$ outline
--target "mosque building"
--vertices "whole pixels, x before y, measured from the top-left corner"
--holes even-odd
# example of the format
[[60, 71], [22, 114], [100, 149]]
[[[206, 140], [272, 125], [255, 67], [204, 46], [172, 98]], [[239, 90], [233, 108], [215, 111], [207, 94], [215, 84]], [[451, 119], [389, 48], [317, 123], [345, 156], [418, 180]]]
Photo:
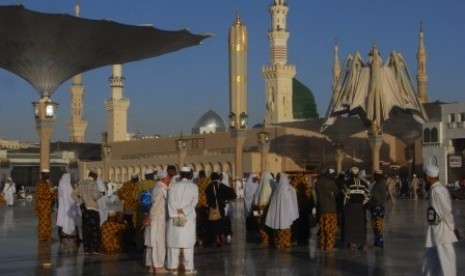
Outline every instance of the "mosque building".
[[[229, 49], [230, 53], [230, 100], [229, 130], [223, 119], [213, 110], [208, 110], [193, 127], [190, 135], [182, 134], [176, 137], [162, 137], [134, 140], [128, 140], [125, 135], [110, 139], [110, 132], [103, 143], [104, 153], [102, 161], [80, 162], [81, 175], [90, 170], [95, 170], [106, 179], [120, 183], [128, 180], [130, 175], [134, 173], [142, 174], [145, 169], [151, 167], [157, 170], [164, 169], [170, 164], [181, 166], [189, 166], [195, 171], [204, 170], [207, 174], [213, 171], [223, 171], [234, 177], [242, 177], [248, 173], [269, 170], [274, 172], [287, 171], [318, 170], [328, 166], [336, 167], [337, 156], [342, 168], [357, 165], [364, 168], [370, 168], [371, 157], [367, 139], [366, 129], [358, 118], [341, 118], [323, 134], [319, 131], [323, 122], [319, 117], [312, 91], [295, 78], [297, 70], [294, 65], [288, 64], [287, 55], [287, 41], [289, 37], [289, 30], [286, 21], [289, 7], [285, 0], [273, 0], [270, 6], [271, 26], [268, 35], [270, 46], [270, 63], [262, 68], [265, 84], [265, 105], [264, 124], [256, 128], [248, 128], [246, 124], [247, 114], [247, 31], [238, 14], [230, 29]], [[393, 165], [412, 167], [420, 167], [422, 162], [420, 135], [422, 126], [405, 114], [400, 113], [392, 116], [384, 128], [383, 138], [384, 142], [380, 151], [382, 168], [387, 170]], [[333, 72], [336, 86], [340, 71], [339, 60], [336, 45]], [[108, 131], [127, 128], [123, 125], [115, 125], [122, 120], [109, 120]], [[417, 78], [418, 81], [426, 82], [424, 65]], [[419, 51], [418, 58], [426, 58], [425, 51]], [[426, 84], [424, 84], [424, 97], [427, 101]], [[126, 110], [121, 110], [120, 118], [125, 116]], [[241, 170], [234, 166], [241, 161]], [[117, 110], [113, 110], [113, 116], [117, 116]], [[233, 37], [239, 33], [240, 40]], [[397, 126], [402, 122], [402, 127]], [[122, 96], [122, 90], [118, 94]]]
[[[136, 139], [127, 133], [127, 114], [130, 102], [124, 95], [124, 78], [122, 65], [114, 65], [110, 79], [110, 97], [104, 103], [107, 113], [107, 129], [99, 146], [84, 144], [85, 130], [88, 123], [84, 120], [83, 101], [84, 88], [81, 75], [73, 78], [71, 89], [71, 118], [68, 124], [70, 141], [81, 145], [81, 150], [73, 155], [66, 154], [51, 160], [51, 165], [78, 169], [81, 180], [92, 169], [105, 179], [119, 184], [129, 180], [131, 174], [142, 174], [147, 169], [163, 170], [170, 164], [190, 167], [195, 171], [203, 170], [208, 174], [214, 171], [227, 173], [234, 178], [242, 178], [248, 174], [268, 170], [273, 172], [319, 170], [330, 166], [344, 170], [355, 165], [370, 172], [372, 156], [368, 142], [368, 133], [363, 121], [356, 117], [342, 117], [324, 131], [320, 132], [325, 119], [320, 118], [312, 91], [296, 78], [297, 68], [287, 61], [287, 43], [289, 36], [289, 29], [286, 23], [289, 6], [285, 0], [272, 0], [269, 10], [271, 17], [271, 27], [268, 33], [270, 49], [270, 62], [262, 68], [265, 86], [264, 97], [265, 112], [263, 124], [252, 127], [247, 126], [247, 51], [248, 45], [247, 30], [238, 13], [229, 30], [229, 72], [230, 76], [229, 93], [230, 112], [227, 123], [215, 110], [209, 109], [196, 122], [190, 134], [182, 133], [176, 136], [163, 137], [157, 136]], [[427, 94], [426, 52], [423, 28], [421, 26], [417, 54], [417, 95], [431, 121], [423, 125], [414, 120], [411, 115], [395, 110], [383, 125], [382, 142], [379, 152], [379, 166], [387, 173], [394, 167], [404, 168], [407, 174], [421, 171], [424, 164], [437, 164], [443, 172], [440, 181], [449, 183], [465, 175], [465, 169], [462, 160], [465, 155], [465, 108], [463, 103], [452, 104], [430, 103]], [[337, 92], [342, 78], [337, 46], [335, 44], [333, 66], [333, 94]], [[5, 173], [19, 174], [19, 161], [9, 162]], [[12, 152], [6, 151], [0, 155], [1, 160], [11, 160]], [[58, 149], [52, 145], [53, 152], [64, 152]], [[96, 151], [98, 156], [90, 154], [91, 150]], [[67, 150], [74, 151], [70, 146]]]

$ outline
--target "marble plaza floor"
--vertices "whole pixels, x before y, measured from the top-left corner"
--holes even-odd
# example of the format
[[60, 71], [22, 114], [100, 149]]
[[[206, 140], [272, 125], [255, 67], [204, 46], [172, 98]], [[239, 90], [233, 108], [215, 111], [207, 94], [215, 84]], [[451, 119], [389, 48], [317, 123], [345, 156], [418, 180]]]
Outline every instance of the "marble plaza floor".
[[[424, 200], [416, 201], [405, 199], [398, 201], [395, 206], [388, 205], [385, 221], [385, 250], [379, 251], [370, 248], [365, 252], [354, 252], [341, 248], [331, 253], [325, 253], [316, 248], [316, 234], [311, 238], [309, 246], [294, 246], [289, 253], [283, 253], [275, 249], [262, 248], [255, 244], [245, 242], [244, 220], [238, 218], [243, 205], [236, 202], [236, 216], [233, 221], [234, 235], [232, 244], [218, 248], [212, 247], [195, 249], [195, 266], [199, 275], [353, 275], [419, 275], [424, 252], [425, 225], [424, 218], [426, 204]], [[18, 203], [13, 207], [0, 207], [0, 276], [11, 275], [149, 275], [144, 268], [142, 254], [125, 254], [94, 256], [84, 256], [81, 246], [78, 251], [60, 247], [58, 241], [46, 246], [38, 245], [36, 237], [37, 220], [34, 215], [34, 206]], [[454, 201], [453, 205], [458, 228], [465, 233], [465, 203]], [[457, 259], [458, 275], [465, 275], [465, 242], [455, 244]], [[369, 230], [368, 240], [370, 245], [373, 239]], [[53, 233], [56, 237], [56, 228]]]

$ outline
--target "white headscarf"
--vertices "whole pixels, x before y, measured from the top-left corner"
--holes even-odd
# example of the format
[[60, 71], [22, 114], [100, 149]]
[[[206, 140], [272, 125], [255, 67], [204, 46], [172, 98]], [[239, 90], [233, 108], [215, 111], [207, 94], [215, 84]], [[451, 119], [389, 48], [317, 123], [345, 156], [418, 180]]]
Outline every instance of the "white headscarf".
[[226, 186], [230, 187], [229, 178], [228, 174], [224, 172], [220, 173], [222, 174], [222, 178], [221, 183], [225, 184]]
[[287, 174], [281, 172], [279, 181], [277, 187], [271, 196], [270, 203], [266, 219], [265, 224], [273, 229], [288, 229], [292, 224], [299, 216], [296, 191], [290, 184], [289, 178]]
[[245, 194], [244, 198], [245, 210], [245, 216], [248, 217], [252, 211], [252, 203], [254, 199], [258, 186], [258, 185], [253, 182], [253, 179], [257, 177], [256, 176], [255, 174], [250, 174], [246, 182], [244, 194]]
[[257, 190], [255, 198], [255, 205], [260, 206], [268, 205], [271, 194], [272, 189], [271, 188], [271, 182], [273, 178], [270, 172], [266, 171], [262, 173], [262, 176], [258, 187]]
[[59, 181], [58, 190], [58, 210], [56, 226], [62, 227], [62, 231], [64, 234], [71, 235], [75, 230], [78, 211], [74, 199], [72, 199], [71, 194], [73, 191], [73, 187], [71, 181], [71, 177], [70, 173], [64, 173]]

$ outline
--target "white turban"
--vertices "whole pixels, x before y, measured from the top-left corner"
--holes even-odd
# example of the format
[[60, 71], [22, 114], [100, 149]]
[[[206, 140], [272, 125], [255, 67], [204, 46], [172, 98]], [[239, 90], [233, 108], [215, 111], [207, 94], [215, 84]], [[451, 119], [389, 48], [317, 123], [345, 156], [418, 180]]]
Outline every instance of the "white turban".
[[437, 166], [433, 165], [429, 165], [425, 168], [425, 172], [427, 176], [435, 178], [438, 177], [439, 173], [439, 168]]

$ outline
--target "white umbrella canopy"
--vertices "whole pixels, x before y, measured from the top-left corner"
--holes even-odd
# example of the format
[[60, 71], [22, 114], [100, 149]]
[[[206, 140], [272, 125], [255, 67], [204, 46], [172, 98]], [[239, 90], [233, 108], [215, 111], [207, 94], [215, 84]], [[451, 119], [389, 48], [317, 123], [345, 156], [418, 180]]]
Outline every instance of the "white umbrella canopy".
[[148, 26], [135, 26], [122, 24], [106, 20], [91, 20], [64, 14], [56, 14], [42, 13], [29, 10], [20, 5], [14, 6], [0, 6], [0, 67], [19, 75], [31, 84], [39, 93], [43, 97], [50, 97], [57, 88], [66, 80], [78, 74], [101, 66], [131, 62], [161, 55], [188, 47], [200, 44], [202, 40], [209, 36], [192, 34], [188, 30], [172, 31], [167, 31]]
[[358, 52], [353, 55], [349, 55], [346, 61], [338, 84], [339, 90], [334, 93], [326, 114], [325, 121], [321, 128], [321, 132], [334, 123], [337, 117], [346, 114], [350, 116], [357, 115], [363, 120], [366, 125], [371, 127], [380, 134], [382, 123], [389, 119], [390, 113], [394, 108], [398, 108], [412, 115], [416, 121], [422, 123], [428, 120], [427, 116], [417, 96], [415, 88], [408, 73], [405, 61], [399, 53], [392, 52], [388, 60], [383, 64], [377, 48], [374, 44], [368, 62], [364, 63], [361, 56]]

